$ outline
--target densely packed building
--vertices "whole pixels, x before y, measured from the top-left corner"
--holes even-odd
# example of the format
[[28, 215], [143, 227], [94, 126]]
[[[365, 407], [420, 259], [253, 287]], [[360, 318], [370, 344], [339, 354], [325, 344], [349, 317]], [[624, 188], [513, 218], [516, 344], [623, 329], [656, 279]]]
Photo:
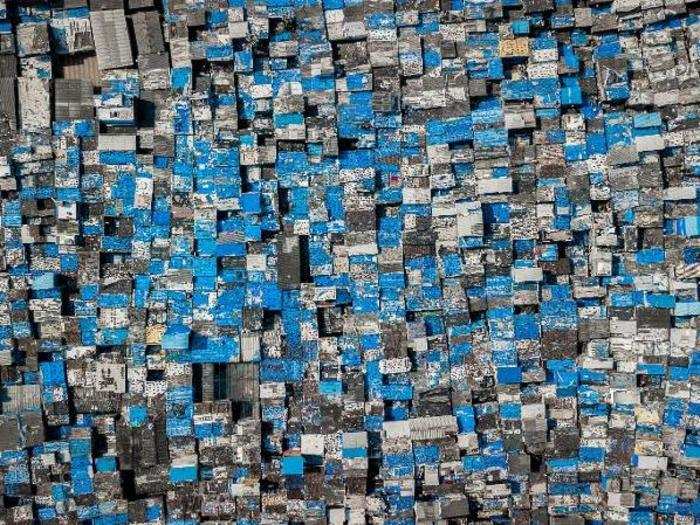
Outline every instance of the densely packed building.
[[698, 344], [700, 253], [700, 2], [672, 0], [0, 0], [0, 479], [2, 524], [96, 524], [421, 524], [690, 525], [700, 520], [700, 351]]

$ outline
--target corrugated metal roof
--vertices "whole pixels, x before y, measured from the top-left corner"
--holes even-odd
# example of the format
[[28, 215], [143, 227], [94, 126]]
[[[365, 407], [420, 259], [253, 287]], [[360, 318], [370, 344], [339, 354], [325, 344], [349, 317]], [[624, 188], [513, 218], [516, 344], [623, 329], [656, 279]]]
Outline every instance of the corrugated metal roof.
[[41, 406], [41, 389], [40, 385], [9, 385], [5, 387], [5, 393], [2, 405], [2, 409], [4, 413], [18, 413], [37, 408]]
[[0, 78], [13, 78], [17, 76], [17, 57], [14, 55], [0, 54]]
[[89, 81], [92, 86], [100, 86], [100, 74], [96, 55], [91, 54], [89, 55], [74, 55], [62, 57], [62, 64], [61, 73], [64, 79], [80, 79]]
[[131, 16], [133, 26], [135, 39], [137, 46], [139, 55], [149, 55], [163, 53], [165, 50], [159, 13], [152, 11], [146, 12], [139, 12]]
[[0, 119], [5, 120], [9, 123], [10, 129], [15, 130], [17, 129], [17, 114], [16, 105], [15, 82], [15, 78], [0, 78]]
[[88, 81], [77, 79], [57, 79], [55, 82], [55, 119], [59, 121], [63, 120], [90, 119], [94, 116], [92, 94], [92, 87]]

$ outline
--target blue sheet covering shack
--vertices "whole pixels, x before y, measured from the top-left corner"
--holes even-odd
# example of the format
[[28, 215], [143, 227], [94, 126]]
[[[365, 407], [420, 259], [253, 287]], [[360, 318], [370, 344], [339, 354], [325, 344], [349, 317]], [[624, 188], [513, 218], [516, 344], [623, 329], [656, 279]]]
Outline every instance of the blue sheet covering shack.
[[420, 1], [303, 0], [228, 1], [83, 0], [0, 2], [0, 519], [5, 523], [167, 524], [356, 523], [583, 523], [700, 523], [697, 473], [700, 468], [699, 350], [700, 206], [700, 17], [692, 1], [474, 0]]

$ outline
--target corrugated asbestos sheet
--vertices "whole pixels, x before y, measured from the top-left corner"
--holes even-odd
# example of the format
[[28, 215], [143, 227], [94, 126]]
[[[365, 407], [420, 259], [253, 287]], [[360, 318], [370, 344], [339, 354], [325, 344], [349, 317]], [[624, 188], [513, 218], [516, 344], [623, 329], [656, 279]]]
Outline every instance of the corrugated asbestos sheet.
[[112, 69], [133, 65], [131, 46], [123, 9], [114, 9], [102, 11], [91, 11], [90, 17], [97, 56], [98, 65], [101, 70]]

